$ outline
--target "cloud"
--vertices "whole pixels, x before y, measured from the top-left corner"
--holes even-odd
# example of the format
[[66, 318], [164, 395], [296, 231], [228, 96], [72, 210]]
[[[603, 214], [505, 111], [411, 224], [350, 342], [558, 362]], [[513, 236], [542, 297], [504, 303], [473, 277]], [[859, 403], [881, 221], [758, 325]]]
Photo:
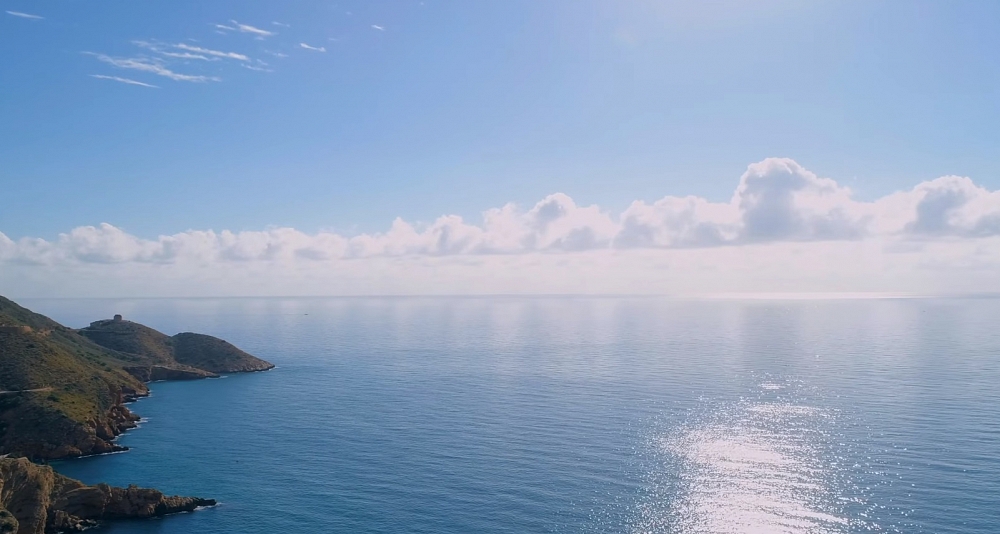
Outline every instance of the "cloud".
[[[249, 25], [240, 23], [234, 20], [230, 21], [236, 28], [226, 27], [226, 29], [233, 29], [242, 33], [250, 33], [262, 38], [275, 35], [278, 33], [266, 30]], [[217, 28], [223, 29], [224, 25], [216, 25]]]
[[204, 48], [183, 43], [173, 44], [174, 48], [201, 55], [227, 59], [232, 59], [246, 62], [251, 60], [248, 56], [233, 52], [228, 52]]
[[129, 58], [112, 57], [107, 55], [89, 52], [84, 53], [90, 55], [103, 62], [119, 68], [134, 70], [151, 73], [177, 81], [196, 82], [221, 81], [217, 77], [198, 75], [190, 75], [178, 73], [165, 66], [162, 62], [152, 58], [145, 58], [141, 57]]
[[289, 28], [292, 26], [289, 24], [276, 21], [272, 21], [272, 25], [288, 28]]
[[[305, 233], [289, 227], [254, 231], [193, 230], [147, 240], [109, 224], [77, 227], [53, 240], [26, 238], [15, 241], [0, 233], [0, 265], [97, 272], [116, 266], [114, 272], [226, 273], [245, 270], [291, 280], [321, 279], [350, 293], [353, 288], [334, 281], [335, 273], [349, 272], [384, 292], [396, 282], [373, 278], [380, 271], [412, 282], [411, 289], [425, 282], [448, 293], [455, 287], [490, 289], [476, 281], [480, 277], [508, 280], [519, 291], [535, 291], [543, 279], [559, 290], [641, 292], [644, 287], [739, 291], [828, 290], [878, 291], [971, 290], [987, 286], [1000, 290], [1000, 193], [980, 187], [968, 178], [945, 176], [870, 202], [856, 200], [849, 189], [828, 178], [819, 177], [790, 159], [772, 158], [748, 166], [729, 201], [715, 202], [699, 197], [668, 196], [652, 202], [636, 201], [617, 215], [596, 205], [579, 205], [568, 195], [556, 192], [525, 208], [510, 204], [485, 211], [477, 222], [446, 214], [424, 224], [396, 219], [383, 232], [348, 235], [332, 232]], [[437, 277], [451, 271], [465, 281], [455, 286]], [[296, 279], [288, 273], [311, 273]]]
[[287, 54], [279, 52], [267, 50], [265, 50], [265, 53], [274, 57], [281, 58], [285, 58], [289, 57]]
[[305, 43], [300, 43], [300, 47], [304, 49], [320, 52], [326, 52], [326, 51], [325, 47], [317, 47], [311, 46]]
[[[396, 218], [385, 232], [350, 236], [327, 233], [310, 235], [288, 228], [256, 232], [195, 232], [172, 235], [146, 242], [135, 250], [157, 251], [134, 257], [134, 261], [173, 260], [192, 250], [205, 251], [247, 249], [247, 243], [267, 243], [268, 257], [280, 256], [343, 259], [388, 256], [510, 255], [543, 252], [554, 253], [622, 249], [673, 249], [735, 247], [766, 243], [798, 243], [864, 240], [870, 238], [922, 241], [929, 237], [974, 238], [1000, 236], [1000, 192], [987, 191], [966, 178], [946, 177], [919, 184], [910, 191], [898, 192], [873, 202], [854, 201], [849, 190], [826, 178], [820, 178], [789, 159], [773, 158], [748, 166], [729, 202], [714, 203], [702, 198], [668, 196], [649, 204], [638, 200], [617, 216], [595, 205], [581, 206], [563, 192], [549, 195], [526, 210], [511, 204], [485, 211], [480, 222], [471, 223], [456, 215], [444, 215], [429, 223], [413, 223]], [[120, 230], [108, 224], [98, 227], [82, 227], [66, 235], [71, 242], [78, 235], [120, 235]], [[265, 256], [243, 253], [235, 255], [223, 252], [224, 258], [261, 259]], [[213, 244], [191, 248], [192, 242]]]
[[176, 59], [182, 59], [206, 61], [218, 61], [219, 57], [209, 57], [201, 54], [197, 54], [189, 52], [176, 52], [166, 49], [170, 46], [160, 43], [137, 40], [132, 42], [137, 46], [150, 50], [161, 56]]
[[371, 27], [372, 28], [379, 31], [385, 31], [385, 28], [379, 25], [372, 24]]
[[114, 81], [126, 84], [140, 86], [150, 88], [158, 88], [158, 86], [126, 78], [119, 77], [115, 76], [111, 76], [95, 74], [89, 75], [94, 78]]
[[35, 20], [43, 20], [44, 17], [37, 15], [22, 12], [14, 11], [9, 11], [9, 10], [5, 12], [9, 15], [21, 18]]

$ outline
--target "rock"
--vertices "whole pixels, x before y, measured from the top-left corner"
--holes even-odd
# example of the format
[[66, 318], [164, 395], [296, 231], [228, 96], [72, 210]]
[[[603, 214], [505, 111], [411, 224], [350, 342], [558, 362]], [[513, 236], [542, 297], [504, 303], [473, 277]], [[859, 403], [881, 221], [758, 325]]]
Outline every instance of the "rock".
[[123, 368], [127, 372], [141, 381], [148, 382], [162, 380], [194, 380], [206, 378], [214, 378], [218, 376], [217, 374], [199, 369], [189, 368], [180, 368], [155, 365], [153, 366], [136, 366]]
[[8, 510], [0, 510], [0, 534], [16, 534], [19, 528], [19, 524], [15, 517]]
[[193, 497], [165, 496], [161, 491], [133, 486], [122, 488], [101, 484], [90, 486], [55, 473], [51, 467], [37, 465], [23, 458], [16, 459], [4, 458], [0, 460], [0, 534], [51, 534], [61, 532], [78, 532], [97, 525], [99, 521], [129, 518], [147, 518], [192, 511], [200, 507], [214, 506], [217, 501]]

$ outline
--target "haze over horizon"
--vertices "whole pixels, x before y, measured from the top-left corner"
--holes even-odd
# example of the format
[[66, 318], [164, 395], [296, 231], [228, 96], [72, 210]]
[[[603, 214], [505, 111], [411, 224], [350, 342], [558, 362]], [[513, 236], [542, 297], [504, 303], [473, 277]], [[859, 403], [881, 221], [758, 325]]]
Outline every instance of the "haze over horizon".
[[0, 294], [14, 297], [335, 295], [843, 293], [918, 294], [1000, 292], [1000, 130], [1000, 4], [966, 2], [787, 2], [513, 2], [472, 4], [434, 1], [257, 3], [219, 2], [73, 2], [2, 0], [0, 12], [0, 172]]

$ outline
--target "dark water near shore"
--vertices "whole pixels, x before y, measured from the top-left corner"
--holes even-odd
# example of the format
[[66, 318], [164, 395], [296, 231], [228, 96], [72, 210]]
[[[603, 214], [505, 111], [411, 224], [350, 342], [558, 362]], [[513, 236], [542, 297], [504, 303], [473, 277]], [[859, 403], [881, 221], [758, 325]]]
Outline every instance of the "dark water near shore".
[[168, 333], [191, 330], [217, 335], [279, 365], [275, 371], [207, 381], [153, 384], [153, 395], [132, 407], [149, 422], [120, 439], [132, 452], [61, 463], [58, 470], [88, 482], [132, 483], [221, 500], [218, 508], [153, 521], [120, 523], [103, 532], [176, 534], [301, 532], [344, 533], [698, 533], [863, 532], [1000, 533], [1000, 300], [680, 301], [645, 299], [492, 299], [390, 299], [34, 300], [24, 304], [74, 327], [118, 312]]

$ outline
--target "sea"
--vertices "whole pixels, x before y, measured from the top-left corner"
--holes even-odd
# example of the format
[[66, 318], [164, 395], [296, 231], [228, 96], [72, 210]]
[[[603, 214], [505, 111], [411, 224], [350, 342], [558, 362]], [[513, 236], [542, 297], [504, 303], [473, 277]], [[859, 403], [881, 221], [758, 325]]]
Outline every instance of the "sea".
[[118, 313], [169, 334], [191, 330], [218, 336], [278, 365], [275, 370], [199, 381], [152, 383], [152, 395], [130, 406], [144, 421], [119, 439], [129, 452], [55, 463], [57, 471], [89, 483], [133, 484], [219, 500], [219, 506], [160, 519], [112, 523], [99, 531], [108, 534], [333, 533], [624, 533], [628, 534], [775, 533], [1000, 533], [1000, 298], [690, 299], [603, 297], [472, 297], [468, 298], [285, 298], [81, 300], [22, 300], [23, 304], [73, 327]]

